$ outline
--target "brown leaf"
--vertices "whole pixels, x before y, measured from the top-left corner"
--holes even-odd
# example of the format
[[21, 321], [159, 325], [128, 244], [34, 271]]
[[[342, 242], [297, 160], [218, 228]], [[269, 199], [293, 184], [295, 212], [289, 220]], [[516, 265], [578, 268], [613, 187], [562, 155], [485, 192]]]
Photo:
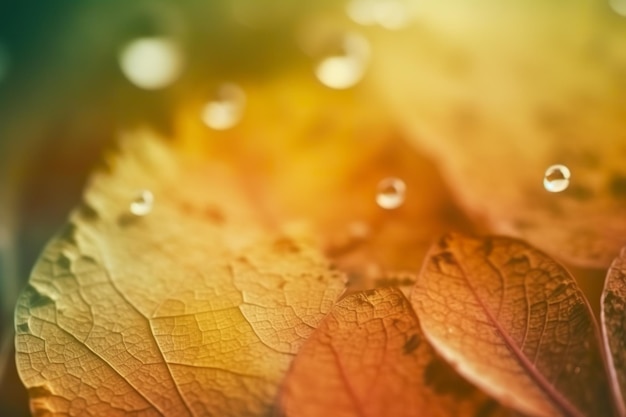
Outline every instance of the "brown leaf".
[[[89, 185], [83, 206], [75, 211], [67, 228], [49, 244], [33, 272], [29, 286], [19, 299], [16, 313], [18, 370], [30, 393], [33, 414], [118, 416], [125, 415], [198, 415], [249, 416], [266, 414], [271, 408], [278, 385], [300, 345], [330, 309], [336, 297], [344, 290], [343, 275], [333, 270], [305, 238], [285, 235], [265, 222], [263, 215], [250, 202], [232, 170], [216, 161], [208, 164], [175, 152], [152, 137], [140, 135], [124, 143], [123, 156], [112, 160], [111, 173], [98, 173]], [[128, 208], [143, 189], [152, 191], [155, 204], [146, 216], [133, 215]]]
[[411, 296], [411, 301], [419, 316], [425, 334], [436, 350], [464, 376], [503, 403], [529, 415], [546, 416], [608, 416], [612, 414], [610, 393], [605, 374], [595, 321], [586, 301], [574, 280], [564, 268], [543, 253], [520, 241], [504, 237], [470, 238], [457, 235], [448, 235], [433, 246]]
[[[473, 0], [462, 1], [447, 0], [426, 3], [420, 10], [420, 23], [400, 33], [372, 33], [376, 55], [372, 75], [384, 102], [390, 106], [417, 146], [435, 157], [459, 202], [473, 218], [487, 221], [492, 232], [521, 237], [562, 260], [581, 266], [606, 268], [626, 243], [626, 123], [624, 76], [626, 41], [623, 19], [611, 12], [606, 3], [585, 0], [565, 2], [508, 2]], [[569, 189], [557, 194], [547, 192], [542, 185], [545, 169], [554, 164], [564, 164], [572, 171]]]
[[626, 248], [621, 251], [620, 256], [615, 259], [608, 272], [602, 297], [601, 308], [601, 319], [603, 328], [604, 342], [610, 368], [610, 375], [613, 381], [613, 390], [618, 400], [618, 406], [621, 416], [626, 416], [626, 406], [625, 402], [626, 396]]
[[439, 358], [424, 338], [417, 319], [408, 301], [398, 289], [386, 288], [350, 295], [337, 304], [304, 345], [294, 360], [282, 387], [279, 403], [284, 416], [315, 417], [330, 415], [338, 417], [362, 416], [417, 416], [421, 417], [438, 416], [486, 416], [504, 415], [504, 409], [465, 381], [444, 361]]

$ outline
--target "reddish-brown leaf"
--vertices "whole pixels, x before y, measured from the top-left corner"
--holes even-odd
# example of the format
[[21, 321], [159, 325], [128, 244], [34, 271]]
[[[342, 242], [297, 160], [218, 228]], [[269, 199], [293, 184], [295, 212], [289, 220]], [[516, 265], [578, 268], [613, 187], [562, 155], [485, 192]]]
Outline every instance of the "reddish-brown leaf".
[[279, 402], [282, 413], [288, 417], [317, 417], [325, 415], [336, 417], [375, 417], [387, 415], [396, 417], [465, 416], [486, 416], [504, 415], [505, 411], [500, 405], [466, 382], [444, 361], [438, 357], [424, 337], [416, 317], [408, 301], [398, 289], [387, 288], [350, 295], [336, 305], [314, 333], [305, 343], [294, 361], [282, 388]]
[[608, 416], [612, 414], [611, 398], [604, 369], [596, 324], [585, 298], [568, 272], [545, 254], [518, 240], [502, 237], [472, 238], [449, 234], [431, 248], [410, 299], [420, 318], [424, 332], [437, 351], [457, 368], [460, 373], [505, 404], [527, 414], [541, 416]]
[[626, 416], [626, 406], [625, 402], [626, 396], [626, 248], [623, 248], [619, 257], [614, 260], [608, 272], [602, 297], [601, 310], [601, 317], [603, 329], [604, 342], [610, 366], [610, 373], [613, 384], [613, 391], [618, 400], [618, 406], [621, 416]]

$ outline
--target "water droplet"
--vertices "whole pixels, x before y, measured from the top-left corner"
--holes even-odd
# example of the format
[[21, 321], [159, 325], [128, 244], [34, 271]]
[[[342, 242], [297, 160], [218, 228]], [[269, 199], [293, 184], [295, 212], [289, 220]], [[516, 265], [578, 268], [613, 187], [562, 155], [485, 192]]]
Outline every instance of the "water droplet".
[[142, 190], [136, 198], [131, 202], [130, 207], [130, 211], [133, 215], [138, 216], [144, 216], [150, 213], [152, 210], [154, 202], [154, 197], [152, 192], [148, 190]]
[[382, 180], [378, 185], [378, 192], [376, 198], [377, 204], [382, 208], [390, 210], [400, 207], [404, 202], [405, 199], [406, 185], [401, 179], [390, 177]]
[[241, 120], [245, 106], [246, 100], [245, 92], [241, 88], [235, 84], [229, 83], [223, 83], [217, 90], [214, 98], [203, 107], [201, 114], [202, 121], [209, 127], [216, 130], [225, 130], [233, 127]]
[[566, 166], [557, 164], [549, 167], [545, 172], [543, 183], [546, 190], [550, 192], [556, 193], [561, 192], [567, 189], [569, 185], [571, 175], [570, 171]]
[[412, 11], [407, 0], [351, 0], [346, 7], [346, 12], [349, 18], [358, 24], [366, 26], [379, 25], [387, 29], [394, 30], [406, 27], [412, 19]]
[[124, 75], [134, 84], [138, 87], [149, 90], [161, 89], [168, 86], [178, 79], [182, 71], [183, 61], [182, 53], [177, 43], [168, 38], [162, 37], [147, 37], [135, 39], [122, 48], [119, 55], [119, 64]]
[[626, 17], [626, 0], [609, 0], [610, 7], [612, 8], [614, 12], [622, 16]]
[[335, 89], [346, 89], [352, 87], [358, 83], [363, 77], [369, 61], [370, 49], [368, 41], [361, 35], [351, 33], [345, 35], [338, 43], [339, 51], [326, 55], [315, 68], [315, 73], [320, 82], [329, 87]]

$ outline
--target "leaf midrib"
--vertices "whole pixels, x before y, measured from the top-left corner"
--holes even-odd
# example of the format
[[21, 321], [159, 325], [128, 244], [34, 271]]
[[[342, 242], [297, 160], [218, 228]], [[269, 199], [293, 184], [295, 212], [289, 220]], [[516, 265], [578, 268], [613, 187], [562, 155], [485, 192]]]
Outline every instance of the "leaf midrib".
[[524, 354], [493, 314], [485, 302], [480, 296], [475, 288], [469, 279], [469, 275], [458, 260], [455, 254], [450, 252], [462, 273], [464, 281], [466, 282], [467, 286], [489, 320], [498, 332], [505, 344], [513, 354], [522, 367], [546, 394], [551, 401], [568, 416], [577, 417], [584, 417], [584, 415], [577, 409], [559, 392], [552, 386]]

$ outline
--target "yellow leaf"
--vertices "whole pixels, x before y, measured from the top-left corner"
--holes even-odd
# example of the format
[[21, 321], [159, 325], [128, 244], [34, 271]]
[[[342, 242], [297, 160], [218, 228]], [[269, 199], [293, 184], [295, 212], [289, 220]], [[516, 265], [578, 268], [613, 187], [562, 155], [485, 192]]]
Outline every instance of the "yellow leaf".
[[323, 257], [304, 238], [285, 235], [264, 223], [263, 216], [249, 201], [232, 169], [215, 161], [209, 164], [188, 159], [146, 134], [123, 143], [122, 157], [112, 160], [112, 172], [96, 174], [87, 189], [84, 204], [73, 213], [69, 226], [49, 244], [33, 272], [29, 286], [19, 300], [16, 314], [18, 370], [30, 393], [33, 413], [61, 415], [210, 415], [230, 416], [263, 415], [271, 408], [276, 389], [295, 352], [327, 312], [344, 288], [343, 275], [330, 269]]

